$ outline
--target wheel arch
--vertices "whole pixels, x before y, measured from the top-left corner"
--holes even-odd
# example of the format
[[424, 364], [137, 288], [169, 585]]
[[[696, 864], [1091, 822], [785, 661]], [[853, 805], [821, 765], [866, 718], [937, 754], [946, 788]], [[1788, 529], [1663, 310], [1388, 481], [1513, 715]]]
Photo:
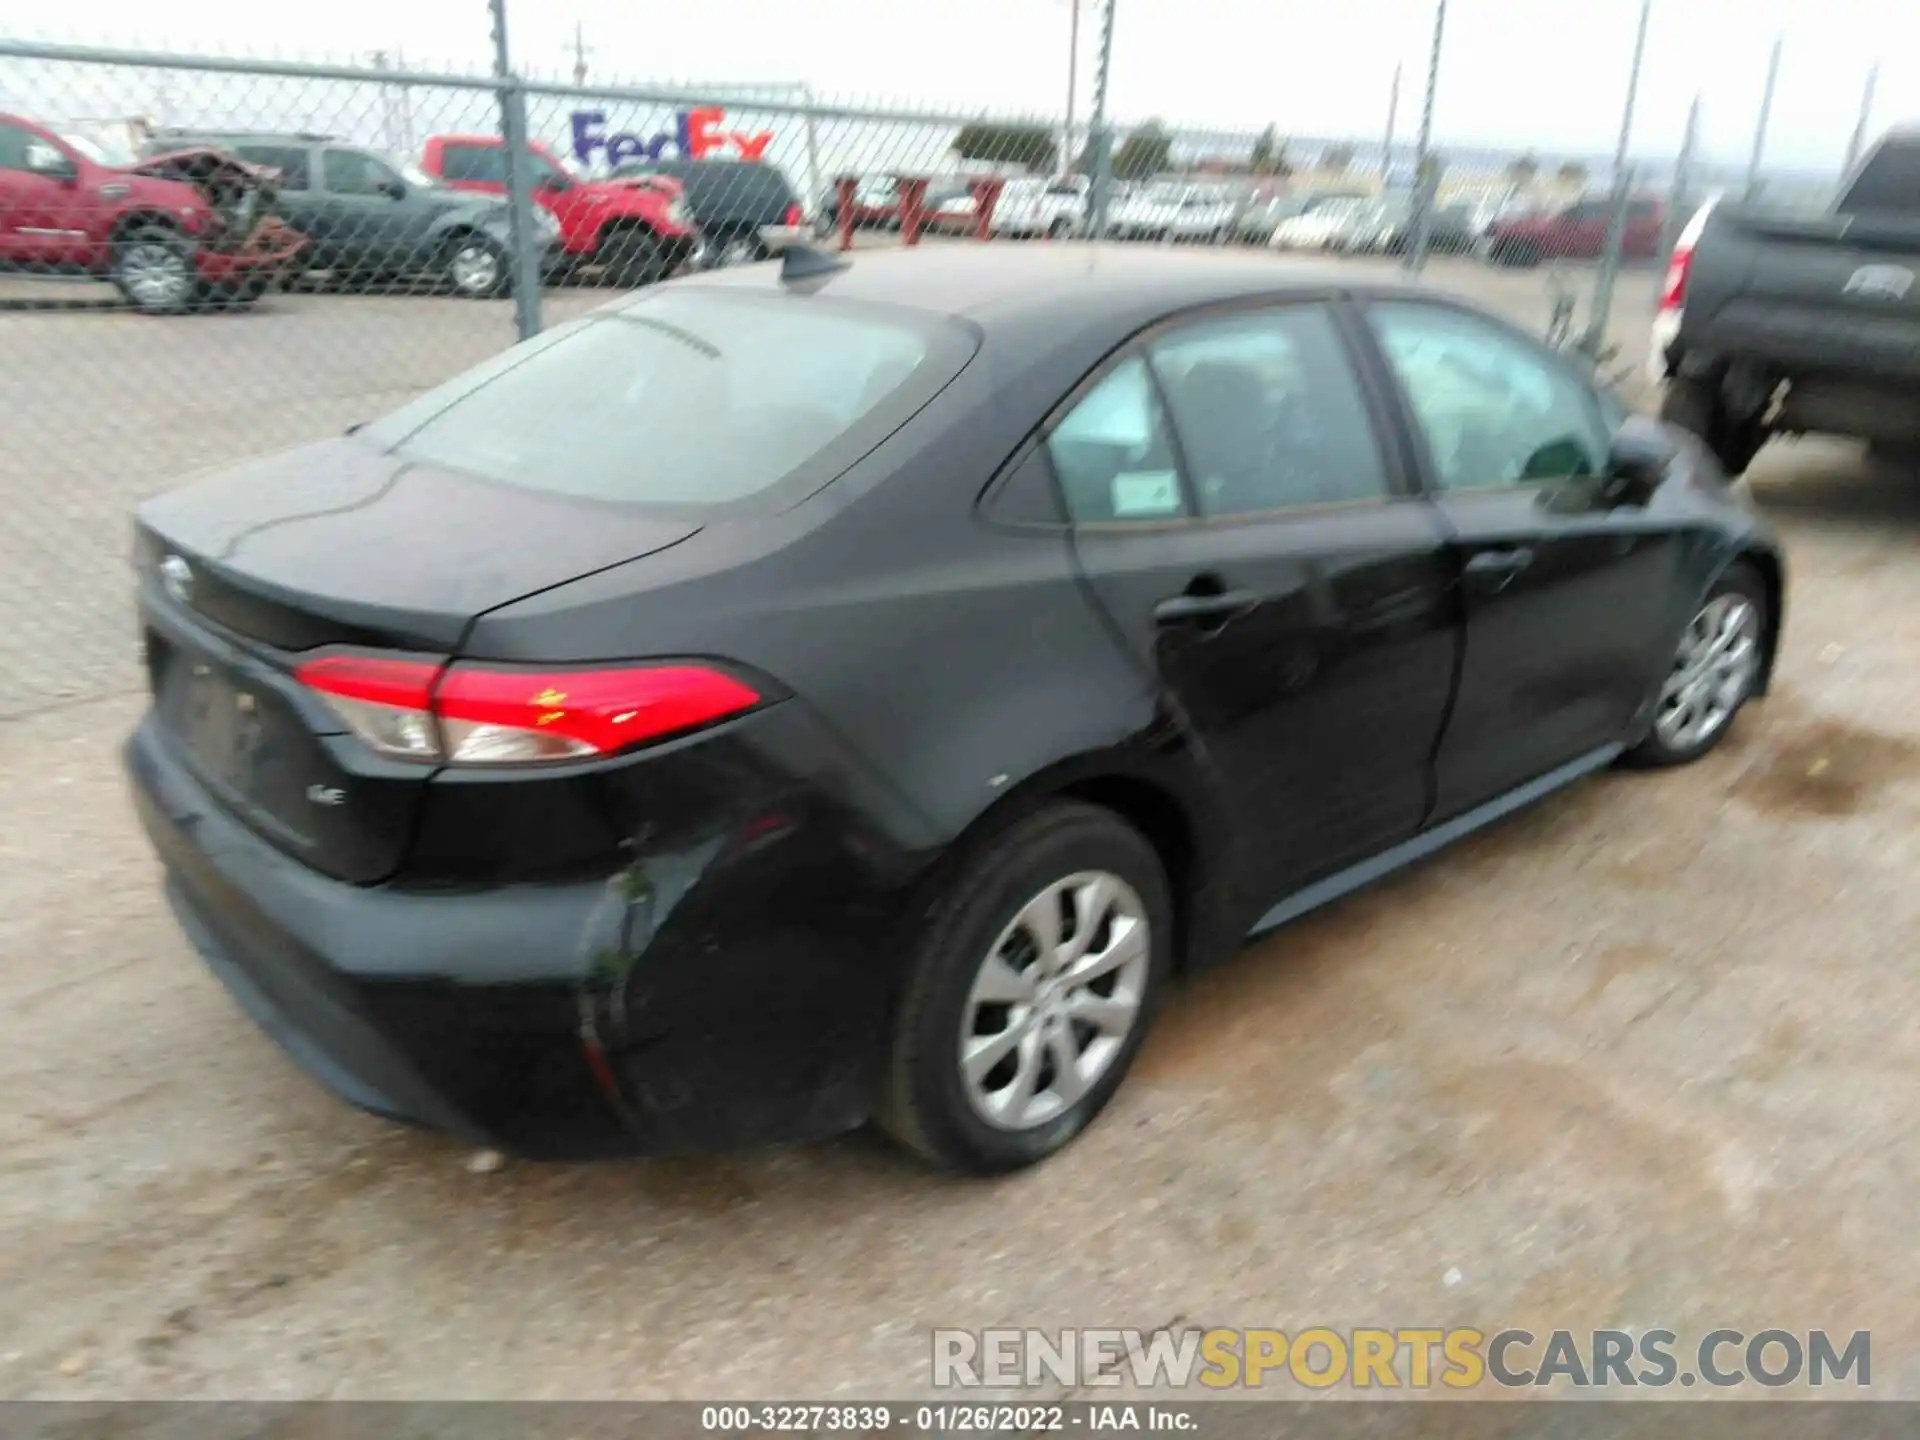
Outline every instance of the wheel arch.
[[175, 218], [162, 210], [138, 209], [118, 217], [109, 230], [108, 237], [110, 243], [119, 243], [140, 230], [160, 229], [177, 238], [184, 238], [184, 233]]
[[1768, 546], [1749, 543], [1732, 554], [1727, 569], [1744, 563], [1758, 574], [1765, 589], [1767, 605], [1762, 665], [1754, 693], [1763, 696], [1769, 690], [1777, 656], [1779, 639], [1783, 631], [1785, 588], [1784, 566], [1778, 551]]
[[1110, 812], [1141, 833], [1161, 861], [1175, 913], [1174, 969], [1178, 974], [1200, 967], [1235, 939], [1219, 923], [1233, 908], [1218, 902], [1229, 888], [1230, 862], [1225, 842], [1226, 827], [1173, 776], [1155, 773], [1111, 755], [1083, 755], [1059, 761], [1011, 786], [971, 819], [921, 879], [920, 892], [908, 913], [923, 917], [953, 872], [1025, 818], [1057, 802], [1077, 802]]

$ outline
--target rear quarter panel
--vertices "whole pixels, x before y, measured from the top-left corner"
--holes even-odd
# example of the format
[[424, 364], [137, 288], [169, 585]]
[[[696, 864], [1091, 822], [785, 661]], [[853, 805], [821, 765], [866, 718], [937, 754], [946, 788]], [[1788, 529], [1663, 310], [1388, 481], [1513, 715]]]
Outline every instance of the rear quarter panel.
[[1057, 396], [1064, 393], [1107, 348], [1093, 340], [1030, 362], [1008, 348], [982, 351], [938, 398], [834, 483], [780, 517], [710, 528], [669, 551], [486, 614], [470, 634], [469, 652], [498, 659], [712, 654], [754, 666], [791, 688], [887, 780], [938, 843], [954, 839], [1000, 798], [1055, 766], [1139, 745], [1157, 726], [1156, 689], [1118, 645], [1082, 588], [1064, 530], [994, 528], [975, 511], [983, 487]]

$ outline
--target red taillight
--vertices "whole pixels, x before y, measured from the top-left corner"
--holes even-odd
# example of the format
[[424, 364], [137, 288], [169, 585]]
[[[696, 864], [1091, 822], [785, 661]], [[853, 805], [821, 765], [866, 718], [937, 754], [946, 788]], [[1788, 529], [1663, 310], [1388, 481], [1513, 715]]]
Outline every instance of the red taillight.
[[607, 755], [752, 709], [763, 697], [752, 687], [724, 672], [700, 664], [651, 664], [626, 667], [556, 670], [423, 661], [338, 652], [309, 660], [296, 668], [295, 678], [321, 696], [355, 734], [379, 752], [392, 757], [462, 764], [523, 764]]
[[1658, 307], [1663, 312], [1682, 308], [1695, 250], [1718, 197], [1701, 206], [1678, 237], [1668, 265]]
[[1677, 246], [1669, 260], [1658, 307], [1663, 311], [1681, 308], [1684, 303], [1685, 291], [1693, 253], [1691, 247]]
[[801, 207], [797, 203], [789, 206], [785, 218], [786, 227], [798, 228], [804, 224], [804, 214]]

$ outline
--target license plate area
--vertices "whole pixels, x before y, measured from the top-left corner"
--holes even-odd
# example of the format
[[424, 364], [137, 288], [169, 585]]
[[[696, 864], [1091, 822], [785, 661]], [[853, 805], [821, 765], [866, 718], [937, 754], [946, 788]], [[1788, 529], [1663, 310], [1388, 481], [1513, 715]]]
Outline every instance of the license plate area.
[[311, 844], [300, 801], [318, 766], [320, 744], [299, 716], [270, 686], [251, 682], [239, 667], [150, 631], [147, 638], [148, 663], [158, 717], [200, 779], [233, 807], [297, 845]]

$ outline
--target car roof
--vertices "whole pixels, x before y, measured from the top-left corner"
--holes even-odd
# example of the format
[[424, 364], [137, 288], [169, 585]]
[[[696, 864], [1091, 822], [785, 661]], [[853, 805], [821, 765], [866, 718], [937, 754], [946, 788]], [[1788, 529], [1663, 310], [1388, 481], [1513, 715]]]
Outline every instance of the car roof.
[[[1175, 251], [1160, 247], [1104, 243], [1060, 242], [1025, 246], [952, 243], [854, 253], [847, 268], [807, 282], [808, 290], [854, 301], [892, 305], [974, 321], [988, 328], [1027, 316], [1155, 315], [1246, 298], [1351, 289], [1355, 276], [1323, 263], [1260, 252]], [[680, 283], [779, 291], [781, 266], [770, 264], [710, 272]], [[1412, 290], [1412, 286], [1368, 276], [1364, 287]]]

